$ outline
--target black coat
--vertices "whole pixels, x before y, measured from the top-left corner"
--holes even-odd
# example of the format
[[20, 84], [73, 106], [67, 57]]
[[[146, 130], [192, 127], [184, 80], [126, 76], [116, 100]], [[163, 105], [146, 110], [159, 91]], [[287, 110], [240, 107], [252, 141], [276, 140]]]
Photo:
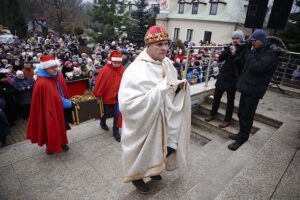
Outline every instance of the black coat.
[[219, 57], [219, 62], [221, 62], [225, 61], [221, 67], [215, 86], [219, 89], [222, 90], [230, 90], [235, 89], [240, 69], [244, 66], [239, 62], [236, 61], [239, 60], [239, 54], [240, 54], [237, 50], [237, 54], [235, 56], [231, 56], [229, 52], [225, 50], [226, 51], [223, 51]]
[[265, 46], [259, 49], [250, 50], [245, 48], [244, 55], [245, 61], [243, 70], [237, 84], [237, 90], [243, 94], [252, 96], [258, 98], [262, 98], [266, 92], [268, 85], [270, 82], [279, 60], [278, 55], [269, 48]]

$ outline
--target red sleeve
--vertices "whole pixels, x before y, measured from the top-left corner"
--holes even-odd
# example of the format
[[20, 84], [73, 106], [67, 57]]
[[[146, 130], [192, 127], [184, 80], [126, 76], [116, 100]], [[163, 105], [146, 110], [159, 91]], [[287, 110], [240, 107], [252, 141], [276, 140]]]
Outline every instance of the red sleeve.
[[99, 74], [98, 74], [96, 79], [94, 91], [94, 95], [97, 97], [102, 97], [107, 93], [109, 89], [109, 85], [111, 76], [110, 75], [110, 71], [111, 71], [108, 65], [105, 65], [102, 70], [100, 70]]

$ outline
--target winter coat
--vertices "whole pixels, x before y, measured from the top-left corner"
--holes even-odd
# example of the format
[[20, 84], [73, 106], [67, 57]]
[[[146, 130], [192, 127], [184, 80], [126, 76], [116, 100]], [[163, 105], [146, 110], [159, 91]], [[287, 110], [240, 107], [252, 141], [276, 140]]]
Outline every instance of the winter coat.
[[252, 96], [258, 98], [262, 98], [264, 95], [270, 82], [279, 60], [278, 55], [269, 48], [263, 45], [260, 49], [246, 50], [244, 54], [245, 61], [244, 68], [238, 81], [237, 86], [237, 90], [243, 94]]
[[17, 104], [20, 105], [28, 105], [32, 102], [31, 101], [32, 90], [34, 83], [33, 79], [30, 80], [24, 77], [24, 79], [20, 79], [17, 77], [15, 77], [13, 85], [14, 87], [17, 91]]
[[219, 89], [222, 90], [230, 90], [235, 89], [238, 77], [238, 68], [242, 68], [243, 67], [242, 64], [234, 64], [237, 59], [239, 59], [240, 54], [238, 51], [235, 56], [231, 56], [230, 53], [225, 50], [226, 51], [223, 51], [219, 57], [219, 62], [221, 62], [225, 61], [221, 67], [219, 73], [215, 86]]

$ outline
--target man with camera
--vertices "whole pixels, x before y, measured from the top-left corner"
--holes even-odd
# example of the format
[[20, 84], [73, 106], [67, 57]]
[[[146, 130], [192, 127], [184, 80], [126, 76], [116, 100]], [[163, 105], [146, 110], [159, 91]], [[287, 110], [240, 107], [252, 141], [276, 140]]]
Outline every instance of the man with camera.
[[263, 30], [257, 29], [251, 36], [251, 41], [250, 45], [244, 45], [243, 52], [241, 58], [243, 64], [244, 62], [244, 67], [239, 79], [237, 83], [237, 89], [241, 94], [238, 113], [240, 130], [239, 130], [238, 134], [230, 134], [229, 138], [236, 141], [228, 146], [229, 149], [235, 151], [244, 143], [248, 140], [251, 129], [253, 124], [253, 120], [259, 100], [263, 97], [266, 92], [269, 83], [278, 63], [278, 55], [267, 45], [266, 38], [266, 34]]
[[218, 110], [222, 95], [226, 90], [227, 96], [227, 104], [225, 118], [219, 125], [219, 127], [224, 128], [230, 125], [234, 108], [234, 101], [236, 89], [236, 85], [237, 79], [241, 70], [243, 66], [239, 61], [238, 63], [240, 52], [239, 48], [244, 39], [244, 34], [241, 30], [237, 30], [232, 33], [232, 43], [224, 47], [224, 50], [219, 57], [219, 62], [225, 61], [222, 66], [215, 85], [216, 86], [214, 94], [214, 98], [212, 108], [210, 115], [205, 117], [205, 121], [209, 121], [213, 120]]

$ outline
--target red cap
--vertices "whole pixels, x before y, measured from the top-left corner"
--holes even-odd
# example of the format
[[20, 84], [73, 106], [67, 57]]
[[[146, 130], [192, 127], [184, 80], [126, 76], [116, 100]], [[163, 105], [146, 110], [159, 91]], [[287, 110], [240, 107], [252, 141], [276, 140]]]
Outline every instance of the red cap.
[[115, 50], [111, 52], [110, 57], [110, 61], [121, 62], [122, 61], [122, 57], [121, 53], [117, 50]]

